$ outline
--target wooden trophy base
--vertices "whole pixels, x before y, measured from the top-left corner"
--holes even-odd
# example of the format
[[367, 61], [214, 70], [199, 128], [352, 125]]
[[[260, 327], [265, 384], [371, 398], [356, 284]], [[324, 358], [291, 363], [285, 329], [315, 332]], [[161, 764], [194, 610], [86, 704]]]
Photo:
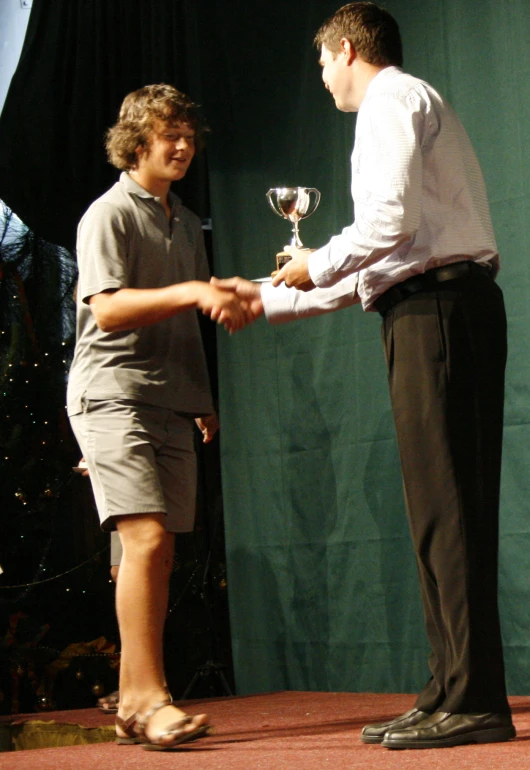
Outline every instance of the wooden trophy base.
[[281, 270], [284, 265], [293, 258], [291, 256], [285, 252], [280, 252], [276, 255], [276, 259], [277, 271]]

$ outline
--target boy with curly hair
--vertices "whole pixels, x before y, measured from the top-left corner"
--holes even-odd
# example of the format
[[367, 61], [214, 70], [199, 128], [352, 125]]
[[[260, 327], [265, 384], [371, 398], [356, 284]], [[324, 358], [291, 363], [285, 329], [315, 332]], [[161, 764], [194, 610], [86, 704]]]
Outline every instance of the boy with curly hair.
[[207, 715], [188, 716], [174, 706], [167, 690], [163, 664], [163, 627], [166, 614], [175, 534], [193, 529], [196, 488], [196, 462], [193, 439], [194, 419], [208, 442], [218, 427], [212, 399], [196, 310], [216, 320], [223, 310], [229, 330], [239, 329], [251, 318], [243, 302], [209, 284], [209, 273], [199, 219], [170, 191], [171, 183], [184, 178], [203, 135], [195, 103], [170, 85], [161, 84], [142, 87], [124, 98], [117, 123], [107, 133], [108, 160], [122, 171], [119, 181], [89, 207], [78, 227], [77, 343], [68, 383], [68, 413], [88, 469], [103, 530], [117, 530], [123, 550], [117, 582], [116, 601], [121, 643], [119, 706], [116, 725], [118, 743], [141, 743], [145, 749], [167, 750], [207, 733]]

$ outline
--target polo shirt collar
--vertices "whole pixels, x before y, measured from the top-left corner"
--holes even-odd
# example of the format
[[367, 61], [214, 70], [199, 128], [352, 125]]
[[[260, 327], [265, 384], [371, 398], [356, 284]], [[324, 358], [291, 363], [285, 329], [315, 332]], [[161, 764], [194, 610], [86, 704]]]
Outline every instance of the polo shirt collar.
[[[127, 192], [145, 199], [151, 199], [159, 202], [160, 198], [152, 194], [146, 190], [134, 180], [130, 176], [126, 171], [123, 171], [120, 176], [119, 180]], [[173, 208], [181, 203], [180, 198], [177, 196], [170, 190], [169, 195], [169, 201], [171, 208]]]

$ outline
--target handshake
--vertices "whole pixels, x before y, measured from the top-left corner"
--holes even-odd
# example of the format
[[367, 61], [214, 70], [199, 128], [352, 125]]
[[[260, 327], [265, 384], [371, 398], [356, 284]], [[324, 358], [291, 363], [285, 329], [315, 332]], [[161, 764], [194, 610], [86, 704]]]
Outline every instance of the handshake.
[[[213, 277], [207, 287], [211, 290], [205, 293], [204, 302], [199, 299], [198, 307], [214, 321], [224, 326], [230, 333], [239, 330], [252, 323], [263, 314], [264, 308], [261, 296], [261, 289], [260, 284], [238, 277], [220, 279]], [[314, 285], [309, 275], [307, 263], [310, 250], [296, 248], [288, 246], [283, 253], [287, 253], [291, 258], [280, 270], [272, 273], [272, 286], [279, 286], [282, 282], [288, 287], [292, 287], [304, 291], [313, 289]]]
[[204, 285], [210, 290], [206, 293], [204, 305], [199, 299], [199, 308], [214, 321], [222, 325], [231, 333], [242, 329], [256, 320], [264, 311], [261, 295], [260, 285], [239, 277], [235, 277], [227, 279], [219, 279], [212, 277], [209, 284]]

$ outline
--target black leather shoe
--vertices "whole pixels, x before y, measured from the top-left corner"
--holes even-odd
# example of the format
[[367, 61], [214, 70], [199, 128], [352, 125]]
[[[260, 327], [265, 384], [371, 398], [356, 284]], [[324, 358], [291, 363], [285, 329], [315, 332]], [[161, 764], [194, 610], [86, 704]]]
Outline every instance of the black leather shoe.
[[404, 729], [415, 725], [427, 718], [430, 714], [414, 708], [391, 720], [385, 722], [366, 725], [361, 732], [360, 740], [365, 743], [375, 744], [382, 742], [386, 732], [392, 729]]
[[436, 712], [415, 726], [404, 729], [391, 729], [386, 732], [382, 744], [385, 748], [414, 749], [420, 749], [449, 747], [473, 743], [488, 743], [508, 741], [515, 736], [516, 732], [512, 722], [510, 714], [496, 714], [492, 713], [476, 714], [454, 714], [442, 712]]

